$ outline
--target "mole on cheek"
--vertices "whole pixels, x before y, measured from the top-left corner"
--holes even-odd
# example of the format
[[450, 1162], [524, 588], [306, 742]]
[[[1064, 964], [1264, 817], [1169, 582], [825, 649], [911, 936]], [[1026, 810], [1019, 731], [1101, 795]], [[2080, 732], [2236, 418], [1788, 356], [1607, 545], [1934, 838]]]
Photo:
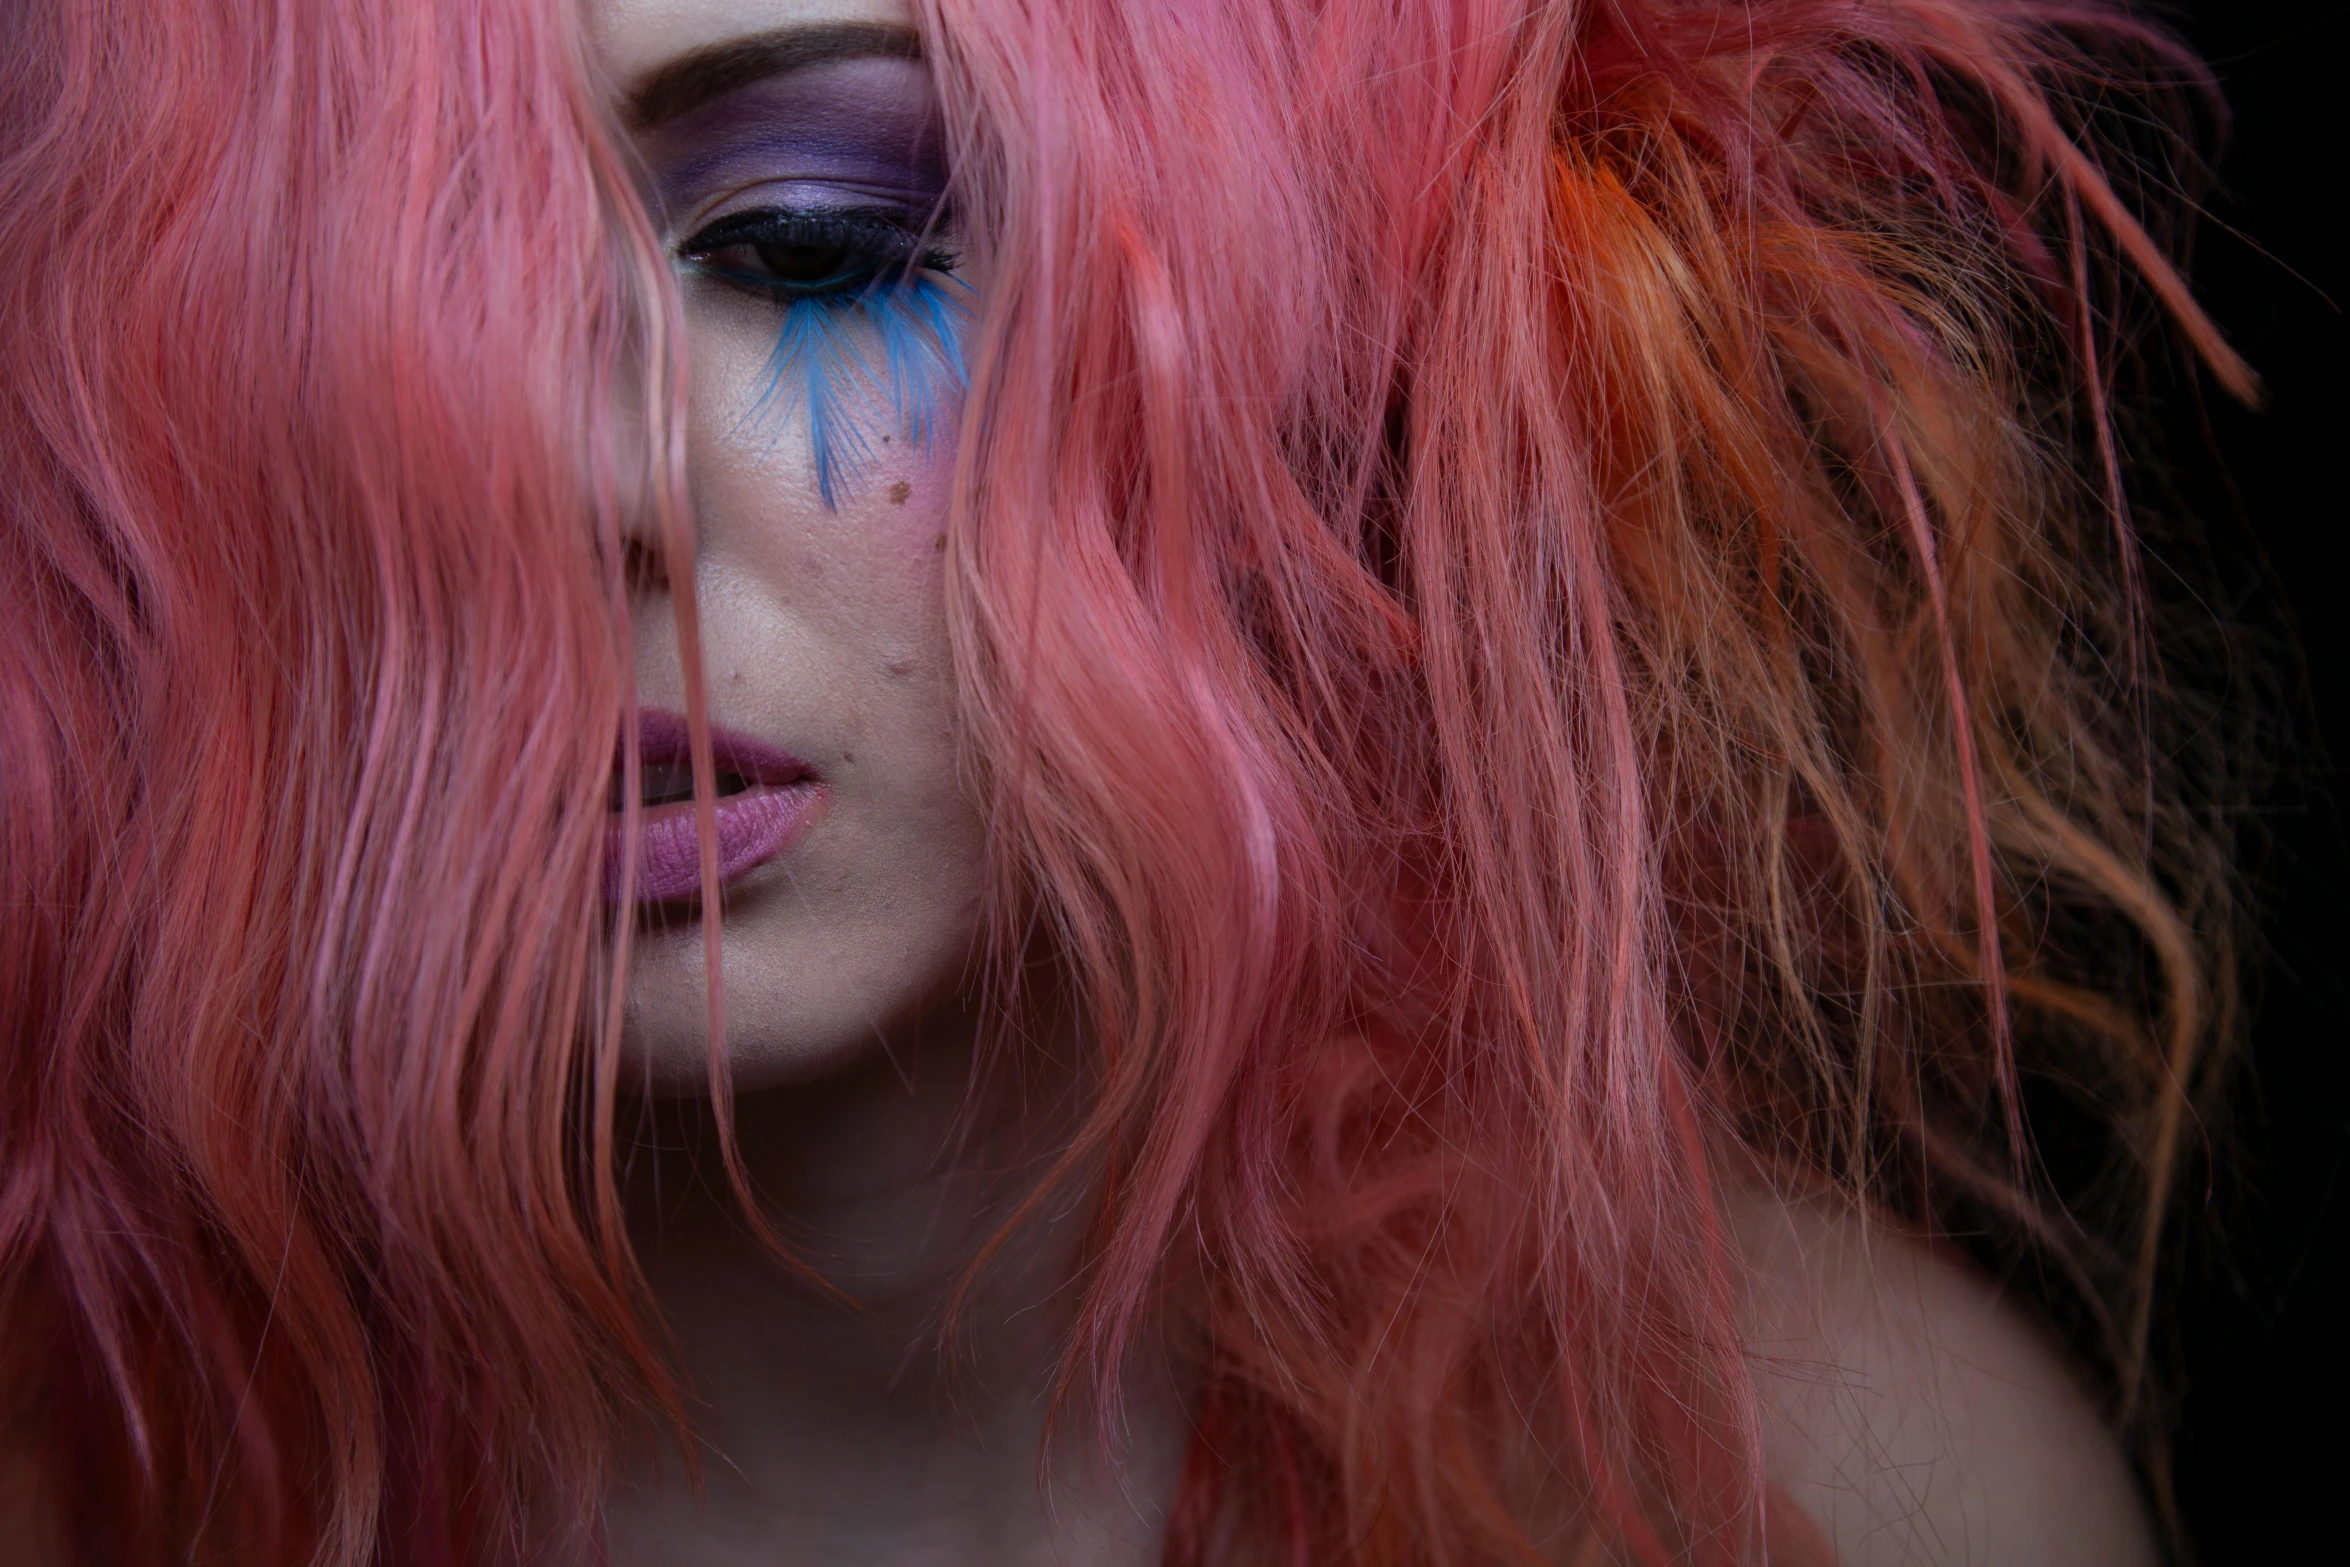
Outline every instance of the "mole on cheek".
[[911, 494], [911, 484], [905, 481], [899, 481], [890, 485], [886, 496], [891, 505], [904, 505]]

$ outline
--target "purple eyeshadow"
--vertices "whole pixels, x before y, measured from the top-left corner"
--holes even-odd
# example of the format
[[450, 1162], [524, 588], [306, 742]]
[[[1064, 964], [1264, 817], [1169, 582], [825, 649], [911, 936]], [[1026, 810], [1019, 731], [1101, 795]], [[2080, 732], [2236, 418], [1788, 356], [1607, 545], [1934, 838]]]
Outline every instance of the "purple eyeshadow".
[[776, 182], [841, 188], [836, 194], [892, 199], [926, 207], [944, 193], [947, 163], [927, 72], [917, 60], [869, 58], [824, 63], [759, 82], [679, 118], [645, 139], [645, 148], [660, 203], [671, 222], [719, 193]]

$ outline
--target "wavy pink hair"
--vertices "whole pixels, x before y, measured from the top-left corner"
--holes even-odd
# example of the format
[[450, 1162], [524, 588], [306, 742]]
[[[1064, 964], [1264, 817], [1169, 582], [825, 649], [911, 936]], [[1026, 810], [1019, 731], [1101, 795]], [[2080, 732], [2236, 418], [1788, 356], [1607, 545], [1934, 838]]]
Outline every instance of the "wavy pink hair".
[[[1122, 1358], [1144, 1332], [1174, 1334], [1205, 1378], [1169, 1561], [1421, 1564], [1630, 1557], [1754, 1562], [1772, 1535], [1721, 1205], [1741, 1171], [1929, 1224], [1958, 1210], [2069, 1269], [2132, 1390], [2165, 1198], [2228, 1011], [2223, 841], [2154, 756], [2170, 744], [2104, 389], [2114, 345], [2091, 284], [2129, 268], [2233, 390], [2251, 384], [2099, 169], [2083, 93], [2202, 86], [2165, 41], [2106, 5], [1975, 0], [923, 3], [986, 304], [947, 558], [968, 744], [992, 811], [1003, 1001], [1042, 920], [1089, 1011], [1098, 1097], [1067, 1168], [1102, 1169], [1067, 1407], [1114, 1420]], [[0, 553], [12, 615], [0, 662], [0, 1398], [67, 1541], [92, 1559], [417, 1564], [589, 1553], [617, 1422], [678, 1411], [617, 1213], [610, 1154], [620, 973], [599, 908], [597, 849], [624, 688], [617, 532], [626, 507], [678, 504], [676, 301], [563, 4], [59, 0], [0, 22]], [[2105, 1209], [2073, 1215], [2039, 1176], [2019, 1107], [2026, 1080], [2065, 1081], [2113, 1122], [2124, 1166]]]

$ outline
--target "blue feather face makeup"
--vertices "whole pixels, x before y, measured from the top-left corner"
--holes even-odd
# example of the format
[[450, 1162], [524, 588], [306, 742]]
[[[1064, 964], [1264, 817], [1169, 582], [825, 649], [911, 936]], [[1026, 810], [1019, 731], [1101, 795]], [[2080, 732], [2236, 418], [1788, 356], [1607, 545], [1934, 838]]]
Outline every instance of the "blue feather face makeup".
[[646, 143], [664, 218], [688, 282], [720, 287], [765, 303], [774, 311], [775, 340], [749, 419], [780, 427], [805, 417], [819, 492], [827, 508], [855, 491], [882, 444], [901, 439], [927, 445], [951, 420], [965, 382], [963, 339], [969, 313], [969, 287], [958, 277], [944, 156], [927, 74], [916, 60], [871, 57], [818, 63], [753, 83], [663, 125]]

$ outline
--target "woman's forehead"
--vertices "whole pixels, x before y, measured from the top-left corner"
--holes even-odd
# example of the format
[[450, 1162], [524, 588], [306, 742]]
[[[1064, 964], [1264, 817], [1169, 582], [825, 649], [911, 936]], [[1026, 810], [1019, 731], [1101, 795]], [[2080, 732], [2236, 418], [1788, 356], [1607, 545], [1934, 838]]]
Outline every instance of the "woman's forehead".
[[732, 42], [807, 27], [849, 23], [912, 29], [914, 18], [910, 0], [588, 0], [591, 37], [609, 78], [632, 96], [647, 79], [681, 57]]

